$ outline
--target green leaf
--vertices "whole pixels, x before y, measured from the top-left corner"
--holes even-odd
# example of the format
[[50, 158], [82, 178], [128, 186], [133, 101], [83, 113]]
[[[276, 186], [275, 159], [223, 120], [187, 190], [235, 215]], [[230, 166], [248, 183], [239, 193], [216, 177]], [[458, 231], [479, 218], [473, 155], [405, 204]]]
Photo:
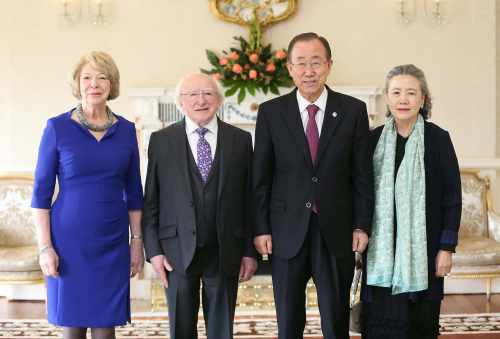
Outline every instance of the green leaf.
[[265, 95], [267, 95], [268, 91], [268, 87], [269, 86], [266, 85], [262, 86], [262, 90]]
[[238, 41], [240, 44], [241, 50], [243, 51], [247, 49], [248, 47], [248, 42], [241, 36], [237, 37], [234, 37], [234, 39]]
[[271, 92], [272, 93], [276, 95], [279, 95], [279, 91], [275, 84], [274, 83], [270, 83], [269, 86], [269, 88]]
[[225, 91], [225, 96], [228, 97], [229, 97], [235, 94], [240, 87], [238, 84], [237, 84]]
[[240, 53], [240, 57], [239, 57], [238, 61], [240, 64], [240, 65], [244, 66], [245, 64], [249, 64], [250, 62], [248, 55], [247, 55], [244, 53]]
[[200, 71], [204, 74], [212, 74], [212, 71], [206, 70], [202, 68], [200, 68]]
[[245, 99], [246, 93], [245, 87], [241, 87], [239, 92], [238, 95], [237, 100], [238, 104], [242, 104], [240, 103]]
[[271, 44], [269, 44], [263, 48], [261, 53], [264, 55], [268, 56], [268, 58], [271, 54]]
[[206, 50], [206, 54], [209, 61], [214, 67], [219, 67], [219, 59], [217, 55], [213, 52], [209, 50]]
[[225, 79], [221, 79], [221, 83], [223, 87], [232, 87], [232, 83], [233, 84], [231, 80]]
[[250, 81], [252, 82], [249, 82], [247, 88], [250, 95], [255, 96], [256, 90], [255, 92], [256, 88], [256, 83], [255, 85], [254, 81]]
[[290, 78], [286, 78], [282, 87], [293, 87], [295, 85], [292, 79]]

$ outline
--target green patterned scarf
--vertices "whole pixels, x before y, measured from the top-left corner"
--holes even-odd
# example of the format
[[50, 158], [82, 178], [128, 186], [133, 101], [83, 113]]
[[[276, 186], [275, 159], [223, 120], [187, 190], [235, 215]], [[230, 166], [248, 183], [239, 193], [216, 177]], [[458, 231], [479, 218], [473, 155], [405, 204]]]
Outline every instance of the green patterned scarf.
[[[404, 157], [401, 163], [394, 183], [395, 160], [397, 135], [395, 124], [393, 117], [389, 118], [384, 127], [376, 147], [373, 158], [375, 193], [375, 203], [373, 227], [367, 255], [367, 284], [382, 287], [392, 287], [392, 294], [421, 291], [428, 288], [428, 264], [427, 260], [426, 219], [424, 149], [424, 120], [419, 114], [417, 121], [406, 143]], [[397, 232], [395, 254], [394, 251], [394, 202], [396, 207]]]

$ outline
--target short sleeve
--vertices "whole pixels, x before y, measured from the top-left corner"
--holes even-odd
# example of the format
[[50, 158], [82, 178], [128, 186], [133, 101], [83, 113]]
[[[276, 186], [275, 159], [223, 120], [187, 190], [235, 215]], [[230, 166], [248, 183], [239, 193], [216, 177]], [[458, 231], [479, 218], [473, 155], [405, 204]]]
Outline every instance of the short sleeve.
[[31, 207], [43, 209], [50, 209], [51, 207], [55, 184], [58, 166], [58, 155], [56, 133], [52, 120], [49, 120], [43, 133], [41, 141], [39, 146], [37, 163], [35, 171], [35, 176]]

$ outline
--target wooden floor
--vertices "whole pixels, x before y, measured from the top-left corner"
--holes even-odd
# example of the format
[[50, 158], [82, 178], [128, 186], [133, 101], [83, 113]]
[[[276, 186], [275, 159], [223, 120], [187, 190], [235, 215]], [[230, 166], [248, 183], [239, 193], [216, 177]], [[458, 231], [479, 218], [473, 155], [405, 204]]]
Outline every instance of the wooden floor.
[[441, 314], [451, 314], [474, 313], [500, 313], [500, 294], [492, 295], [489, 304], [486, 300], [486, 296], [484, 294], [478, 295], [473, 295], [469, 294], [467, 295], [446, 295], [441, 306]]
[[[500, 294], [491, 296], [491, 301], [487, 304], [485, 295], [446, 295], [442, 304], [441, 313], [444, 314], [481, 313], [500, 313]], [[44, 302], [12, 301], [8, 301], [4, 298], [0, 298], [0, 319], [40, 319], [45, 318], [45, 306]], [[146, 312], [150, 311], [150, 305], [145, 301], [132, 301], [132, 312]]]

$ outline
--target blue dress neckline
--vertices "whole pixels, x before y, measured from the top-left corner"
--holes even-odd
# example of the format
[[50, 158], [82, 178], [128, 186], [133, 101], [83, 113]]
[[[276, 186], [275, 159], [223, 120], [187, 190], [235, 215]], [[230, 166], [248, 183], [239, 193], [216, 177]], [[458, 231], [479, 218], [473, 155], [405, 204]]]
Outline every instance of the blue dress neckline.
[[119, 115], [118, 115], [113, 112], [112, 111], [113, 116], [117, 119], [115, 123], [109, 128], [106, 131], [102, 138], [98, 140], [88, 129], [83, 126], [78, 122], [71, 118], [72, 113], [76, 107], [74, 107], [66, 113], [66, 118], [72, 122], [72, 123], [77, 125], [79, 129], [93, 139], [98, 143], [99, 143], [105, 139], [113, 135], [118, 127], [118, 126], [123, 118]]

